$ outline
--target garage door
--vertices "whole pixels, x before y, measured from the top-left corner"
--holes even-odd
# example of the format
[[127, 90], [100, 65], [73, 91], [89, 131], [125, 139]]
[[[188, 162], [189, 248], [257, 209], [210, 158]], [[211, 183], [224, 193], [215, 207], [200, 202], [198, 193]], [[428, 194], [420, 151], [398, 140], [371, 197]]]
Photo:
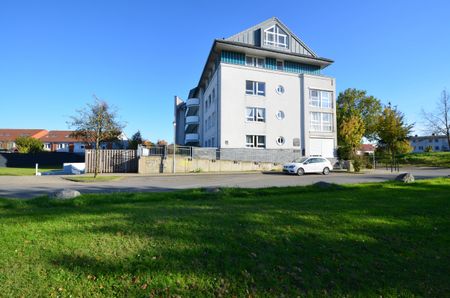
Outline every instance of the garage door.
[[334, 140], [332, 139], [325, 139], [311, 138], [310, 141], [310, 156], [320, 156], [328, 158], [333, 158], [334, 156]]

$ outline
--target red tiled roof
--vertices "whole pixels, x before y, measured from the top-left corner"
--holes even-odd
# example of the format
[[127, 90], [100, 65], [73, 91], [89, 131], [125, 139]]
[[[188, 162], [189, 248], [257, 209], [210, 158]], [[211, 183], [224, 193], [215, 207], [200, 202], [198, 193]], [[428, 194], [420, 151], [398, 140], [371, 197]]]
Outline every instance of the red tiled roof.
[[372, 144], [361, 144], [360, 149], [362, 151], [366, 152], [370, 151], [374, 151], [375, 150], [375, 146]]
[[22, 137], [20, 136], [39, 138], [43, 136], [47, 133], [47, 130], [41, 129], [0, 129], [0, 141], [13, 141], [19, 137]]
[[77, 139], [70, 136], [73, 131], [53, 130], [48, 132], [45, 136], [41, 137], [40, 138], [41, 141], [45, 143], [59, 143], [78, 142], [83, 142], [83, 140]]

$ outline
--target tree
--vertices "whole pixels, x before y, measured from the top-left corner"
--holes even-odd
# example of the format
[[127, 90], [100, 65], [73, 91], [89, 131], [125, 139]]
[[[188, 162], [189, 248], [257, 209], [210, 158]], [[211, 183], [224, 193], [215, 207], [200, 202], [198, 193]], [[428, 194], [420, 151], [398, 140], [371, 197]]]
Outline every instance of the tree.
[[[339, 128], [344, 119], [349, 119], [350, 116], [356, 115], [360, 116], [364, 124], [364, 132], [363, 136], [369, 140], [375, 140], [376, 136], [377, 124], [378, 116], [380, 115], [382, 108], [380, 100], [372, 96], [368, 96], [366, 91], [349, 88], [339, 94], [337, 101], [336, 111], [337, 113], [337, 124]], [[344, 142], [340, 138], [339, 143]]]
[[378, 138], [378, 144], [379, 148], [387, 153], [391, 156], [391, 159], [395, 159], [396, 154], [411, 152], [411, 146], [409, 145], [408, 136], [411, 132], [414, 124], [407, 124], [403, 113], [402, 113], [394, 107], [393, 109], [390, 104], [384, 108], [380, 116], [378, 116], [377, 132]]
[[105, 141], [109, 142], [116, 141], [120, 135], [124, 126], [118, 122], [116, 112], [105, 101], [101, 100], [94, 95], [94, 104], [87, 104], [86, 108], [77, 111], [78, 115], [71, 117], [71, 121], [68, 123], [70, 127], [74, 127], [75, 129], [71, 136], [89, 143], [95, 143], [95, 165], [94, 178], [97, 177], [99, 169], [99, 157], [100, 143]]
[[20, 153], [35, 153], [39, 152], [43, 150], [43, 142], [38, 139], [27, 136], [21, 136], [23, 137], [18, 137], [15, 141], [17, 148]]
[[340, 151], [342, 152], [340, 158], [347, 159], [353, 159], [356, 154], [356, 151], [360, 145], [363, 136], [365, 131], [364, 123], [360, 115], [351, 115], [346, 117], [340, 121], [339, 132], [338, 130], [339, 137], [342, 141], [343, 145]]
[[427, 112], [422, 109], [422, 115], [428, 127], [427, 130], [430, 134], [433, 133], [443, 135], [447, 137], [448, 148], [450, 148], [450, 95], [446, 90], [442, 90], [440, 98], [436, 104], [436, 108], [434, 112]]
[[164, 140], [158, 140], [157, 143], [158, 146], [167, 146], [168, 144], [168, 142]]
[[131, 149], [135, 150], [139, 147], [137, 146], [143, 143], [143, 139], [139, 130], [131, 137], [131, 140], [129, 142], [129, 149]]

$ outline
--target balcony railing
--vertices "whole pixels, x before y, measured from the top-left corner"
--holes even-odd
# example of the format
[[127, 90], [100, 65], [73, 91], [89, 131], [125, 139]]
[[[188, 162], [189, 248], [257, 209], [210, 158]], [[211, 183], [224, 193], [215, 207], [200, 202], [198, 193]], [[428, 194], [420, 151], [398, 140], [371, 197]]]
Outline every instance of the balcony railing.
[[187, 116], [185, 119], [185, 123], [188, 124], [199, 124], [199, 116], [194, 115], [192, 116]]
[[190, 98], [186, 100], [186, 107], [197, 106], [199, 106], [200, 103], [200, 99], [198, 98]]
[[186, 134], [185, 137], [185, 143], [194, 142], [198, 142], [199, 140], [199, 134], [197, 133], [189, 133], [191, 134]]

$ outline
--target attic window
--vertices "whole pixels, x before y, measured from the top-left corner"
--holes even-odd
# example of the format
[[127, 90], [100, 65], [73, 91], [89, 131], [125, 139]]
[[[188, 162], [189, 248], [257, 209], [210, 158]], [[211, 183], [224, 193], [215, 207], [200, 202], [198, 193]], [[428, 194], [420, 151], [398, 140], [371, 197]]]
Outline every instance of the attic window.
[[264, 44], [267, 45], [276, 46], [274, 47], [288, 48], [288, 36], [278, 25], [274, 25], [274, 26], [268, 28], [268, 29], [264, 30]]

